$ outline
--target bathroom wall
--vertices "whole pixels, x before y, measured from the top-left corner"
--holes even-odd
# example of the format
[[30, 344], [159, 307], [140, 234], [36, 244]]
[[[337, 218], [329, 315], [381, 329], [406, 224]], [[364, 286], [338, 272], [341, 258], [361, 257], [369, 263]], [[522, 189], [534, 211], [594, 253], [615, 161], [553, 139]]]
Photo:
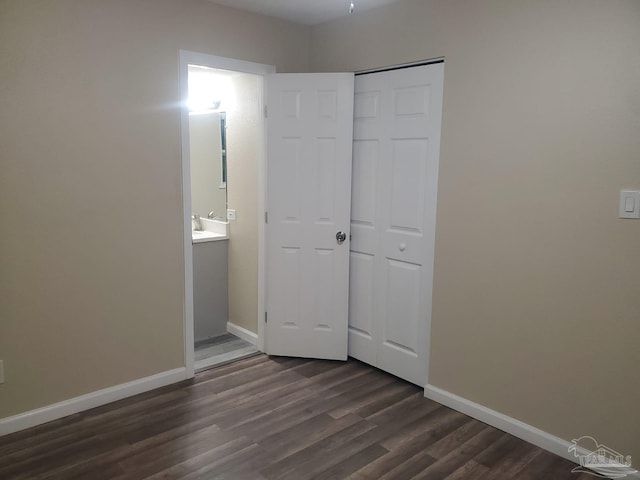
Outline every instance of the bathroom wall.
[[[189, 50], [275, 65], [281, 71], [304, 71], [308, 69], [308, 28], [216, 5], [206, 0], [2, 0], [0, 4], [0, 232], [0, 359], [4, 359], [5, 383], [0, 385], [0, 419], [101, 389], [184, 366], [183, 312], [184, 304], [183, 227], [180, 134], [179, 49]], [[250, 286], [233, 283], [239, 295]], [[239, 207], [240, 223], [246, 214]]]
[[234, 109], [229, 111], [227, 115], [228, 207], [237, 211], [237, 220], [229, 222], [229, 321], [253, 332], [257, 332], [258, 302], [257, 282], [258, 274], [258, 163], [261, 159], [263, 143], [261, 100], [262, 92], [262, 76], [243, 74], [232, 77], [232, 84], [235, 92], [236, 104]]
[[226, 188], [221, 188], [222, 170], [221, 165], [221, 141], [220, 114], [212, 111], [212, 113], [189, 115], [191, 186], [192, 211], [205, 219], [210, 211], [214, 211], [216, 215], [224, 219], [226, 215]]

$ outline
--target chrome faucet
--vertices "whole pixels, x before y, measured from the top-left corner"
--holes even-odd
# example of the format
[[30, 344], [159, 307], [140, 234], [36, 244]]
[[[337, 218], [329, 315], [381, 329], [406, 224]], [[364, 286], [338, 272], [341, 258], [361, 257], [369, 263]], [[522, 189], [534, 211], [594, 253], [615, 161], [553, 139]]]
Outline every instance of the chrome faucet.
[[214, 211], [213, 210], [208, 213], [207, 218], [209, 219], [222, 221], [225, 220], [221, 217], [216, 215]]

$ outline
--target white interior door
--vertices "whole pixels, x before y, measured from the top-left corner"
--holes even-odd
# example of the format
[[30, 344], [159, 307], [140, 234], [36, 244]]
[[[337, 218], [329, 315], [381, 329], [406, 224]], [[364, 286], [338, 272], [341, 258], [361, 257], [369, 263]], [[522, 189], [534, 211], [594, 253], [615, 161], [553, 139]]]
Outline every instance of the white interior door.
[[[265, 331], [265, 349], [268, 354], [346, 360], [349, 286], [349, 235], [353, 117], [353, 73], [343, 74], [276, 74], [266, 76], [267, 128], [267, 205], [268, 213], [267, 236], [267, 321]], [[346, 238], [341, 243], [335, 236], [342, 231]]]
[[421, 386], [425, 386], [428, 369], [428, 350], [431, 309], [437, 187], [443, 87], [443, 63], [358, 76], [355, 80], [355, 108], [353, 158], [353, 177], [350, 266], [349, 354], [354, 357]]

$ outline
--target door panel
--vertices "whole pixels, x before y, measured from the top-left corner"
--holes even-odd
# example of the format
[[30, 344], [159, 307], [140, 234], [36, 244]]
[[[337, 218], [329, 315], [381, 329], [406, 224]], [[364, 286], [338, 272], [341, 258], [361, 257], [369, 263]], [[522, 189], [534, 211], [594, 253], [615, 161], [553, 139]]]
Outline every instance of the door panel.
[[373, 342], [374, 329], [373, 325], [374, 319], [374, 291], [373, 278], [375, 255], [351, 251], [350, 260], [350, 287], [349, 310], [349, 355], [371, 364], [375, 364], [375, 349], [370, 346]]
[[377, 191], [376, 184], [378, 160], [377, 155], [379, 146], [377, 141], [373, 140], [363, 140], [361, 141], [354, 141], [353, 148], [353, 176], [359, 180], [353, 183], [352, 194], [352, 201], [351, 220], [352, 224], [364, 225], [372, 227], [374, 225], [376, 200]]
[[386, 277], [383, 281], [385, 307], [383, 311], [381, 335], [379, 341], [377, 363], [379, 367], [397, 376], [412, 378], [420, 373], [420, 369], [417, 363], [422, 349], [419, 326], [422, 320], [420, 304], [421, 266], [391, 259], [387, 259], [387, 268]]
[[[349, 344], [351, 355], [421, 386], [426, 382], [428, 363], [428, 328], [430, 323], [437, 186], [443, 75], [443, 64], [438, 64], [357, 76], [355, 87], [353, 196], [352, 203], [351, 286]], [[370, 325], [363, 319], [372, 311]], [[365, 257], [369, 268], [364, 268]]]
[[[349, 269], [349, 220], [350, 216], [353, 110], [353, 74], [279, 74], [266, 77], [268, 114], [267, 123], [267, 198], [269, 217], [267, 228], [267, 305], [268, 319], [265, 331], [265, 349], [268, 354], [345, 360], [347, 356], [347, 336]], [[336, 232], [346, 232], [347, 238], [341, 246], [336, 240]]]
[[389, 192], [390, 222], [389, 228], [398, 232], [421, 234], [424, 215], [424, 193], [426, 180], [425, 175], [427, 156], [427, 141], [420, 139], [402, 139], [392, 141], [392, 155], [390, 159], [390, 168], [391, 192]]

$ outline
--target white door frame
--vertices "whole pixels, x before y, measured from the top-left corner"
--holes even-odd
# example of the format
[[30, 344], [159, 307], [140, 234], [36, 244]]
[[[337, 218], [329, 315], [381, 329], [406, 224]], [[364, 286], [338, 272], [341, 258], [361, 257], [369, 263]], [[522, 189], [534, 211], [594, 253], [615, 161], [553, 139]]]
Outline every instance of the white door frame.
[[[179, 50], [179, 71], [181, 118], [181, 162], [183, 214], [184, 295], [183, 326], [184, 342], [184, 358], [187, 379], [194, 377], [194, 348], [193, 263], [191, 225], [191, 191], [189, 137], [189, 113], [187, 104], [188, 92], [188, 64], [199, 65], [213, 68], [260, 75], [275, 73], [275, 66], [245, 61], [184, 50]], [[258, 161], [258, 314], [257, 318], [258, 332], [258, 349], [264, 351], [264, 324], [262, 320], [265, 310], [265, 223], [263, 219], [266, 203], [266, 137], [261, 148], [262, 153]], [[260, 107], [260, 111], [264, 110], [264, 91]], [[265, 132], [264, 116], [261, 129]]]

